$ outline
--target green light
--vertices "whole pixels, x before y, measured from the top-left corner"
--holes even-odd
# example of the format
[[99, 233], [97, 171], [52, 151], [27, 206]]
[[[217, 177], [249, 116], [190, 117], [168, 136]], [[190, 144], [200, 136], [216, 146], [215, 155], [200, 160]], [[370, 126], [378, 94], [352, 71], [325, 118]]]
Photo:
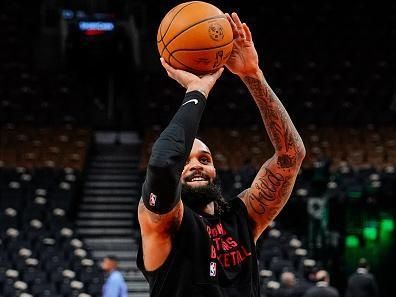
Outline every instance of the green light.
[[363, 229], [363, 235], [366, 240], [375, 240], [377, 237], [377, 230], [376, 228], [372, 226], [368, 226]]
[[392, 219], [388, 218], [386, 219], [382, 219], [380, 223], [381, 225], [381, 230], [389, 232], [392, 232], [394, 229], [394, 221]]
[[346, 246], [349, 248], [357, 248], [359, 245], [359, 240], [357, 236], [355, 235], [348, 235], [346, 238]]

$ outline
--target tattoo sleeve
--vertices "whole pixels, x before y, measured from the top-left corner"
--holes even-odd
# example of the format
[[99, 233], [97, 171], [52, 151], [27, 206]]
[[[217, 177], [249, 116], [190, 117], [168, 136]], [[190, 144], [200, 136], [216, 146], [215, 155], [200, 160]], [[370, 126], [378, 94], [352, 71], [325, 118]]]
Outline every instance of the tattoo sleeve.
[[297, 175], [303, 159], [305, 155], [305, 149], [302, 140], [283, 105], [272, 90], [261, 73], [255, 76], [248, 76], [243, 78], [244, 83], [246, 84], [258, 107], [262, 117], [266, 130], [275, 150], [275, 154], [268, 160], [264, 164], [255, 178], [251, 187], [243, 199], [247, 207], [250, 216], [255, 226], [255, 235], [256, 239], [281, 210], [287, 201], [290, 195]]

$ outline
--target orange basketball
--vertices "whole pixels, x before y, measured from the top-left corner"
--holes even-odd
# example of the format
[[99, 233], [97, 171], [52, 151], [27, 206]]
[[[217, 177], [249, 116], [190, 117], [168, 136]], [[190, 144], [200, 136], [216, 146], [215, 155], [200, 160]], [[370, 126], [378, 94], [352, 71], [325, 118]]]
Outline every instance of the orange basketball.
[[168, 12], [162, 20], [157, 33], [157, 43], [159, 52], [166, 62], [175, 68], [184, 70], [198, 74], [202, 74], [211, 73], [222, 67], [227, 61], [231, 53], [233, 46], [233, 36], [232, 29], [224, 13], [216, 7], [209, 3], [198, 1], [181, 3]]

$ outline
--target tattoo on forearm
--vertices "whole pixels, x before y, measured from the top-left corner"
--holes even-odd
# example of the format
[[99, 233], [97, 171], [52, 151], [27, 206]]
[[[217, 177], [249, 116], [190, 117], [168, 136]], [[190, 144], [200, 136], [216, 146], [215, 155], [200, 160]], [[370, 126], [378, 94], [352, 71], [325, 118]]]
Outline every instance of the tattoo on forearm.
[[291, 193], [296, 176], [296, 170], [298, 170], [304, 155], [304, 147], [302, 141], [287, 112], [282, 104], [263, 77], [259, 78], [249, 77], [243, 79], [249, 89], [259, 109], [269, 137], [275, 149], [276, 153], [274, 157], [267, 161], [263, 166], [256, 178], [246, 197], [246, 201], [249, 209], [256, 219], [255, 222], [258, 234], [272, 221], [285, 204]]
[[285, 177], [278, 173], [273, 172], [267, 168], [264, 168], [265, 172], [264, 176], [260, 177], [257, 182], [254, 183], [253, 187], [254, 191], [251, 191], [248, 198], [249, 199], [249, 203], [252, 208], [256, 213], [261, 215], [265, 213], [267, 206], [274, 204], [279, 197], [279, 192], [282, 186], [286, 181]]
[[265, 81], [263, 76], [261, 80], [260, 79], [249, 77], [245, 77], [244, 80], [256, 102], [261, 114], [269, 136], [277, 152], [282, 152], [282, 155], [278, 159], [279, 166], [283, 168], [290, 168], [296, 164], [296, 158], [299, 153], [301, 144], [302, 144], [301, 139], [283, 105]]
[[284, 154], [285, 155], [280, 155], [277, 160], [277, 164], [282, 168], [290, 168], [296, 165], [296, 159], [291, 156]]

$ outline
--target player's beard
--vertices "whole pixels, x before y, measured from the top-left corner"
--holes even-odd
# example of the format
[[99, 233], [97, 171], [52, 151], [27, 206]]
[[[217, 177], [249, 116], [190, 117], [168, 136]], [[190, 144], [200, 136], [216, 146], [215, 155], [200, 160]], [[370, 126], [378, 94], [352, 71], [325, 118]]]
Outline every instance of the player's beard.
[[182, 191], [181, 196], [184, 203], [194, 211], [201, 212], [209, 203], [214, 202], [215, 206], [215, 214], [220, 215], [224, 213], [229, 207], [228, 204], [223, 197], [221, 193], [221, 188], [217, 185], [212, 182], [209, 182], [208, 185], [196, 187], [192, 187], [186, 184], [182, 184]]

